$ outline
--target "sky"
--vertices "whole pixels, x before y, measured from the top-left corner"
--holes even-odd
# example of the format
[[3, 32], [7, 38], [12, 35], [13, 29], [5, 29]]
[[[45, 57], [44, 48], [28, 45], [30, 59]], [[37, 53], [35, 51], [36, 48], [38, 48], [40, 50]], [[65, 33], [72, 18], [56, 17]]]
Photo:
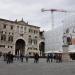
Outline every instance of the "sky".
[[[74, 10], [75, 6], [75, 0], [0, 0], [0, 18], [11, 20], [13, 21], [17, 19], [17, 20], [21, 20], [23, 18], [25, 22], [27, 22], [32, 25], [35, 25], [41, 27], [41, 30], [51, 30], [52, 28], [51, 16], [51, 12], [49, 11], [41, 12], [41, 10], [42, 8], [47, 9], [57, 9], [70, 10]], [[63, 24], [64, 23], [62, 23], [65, 16], [65, 13], [59, 12], [55, 12], [53, 13], [54, 19], [53, 18], [54, 22], [54, 26], [56, 27]]]

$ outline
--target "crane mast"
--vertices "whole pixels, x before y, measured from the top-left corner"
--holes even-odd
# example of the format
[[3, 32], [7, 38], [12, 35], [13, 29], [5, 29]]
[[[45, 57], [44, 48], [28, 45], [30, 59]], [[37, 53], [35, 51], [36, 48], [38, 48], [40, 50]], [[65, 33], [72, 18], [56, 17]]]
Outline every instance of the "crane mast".
[[54, 28], [54, 17], [53, 13], [56, 12], [66, 12], [64, 13], [68, 12], [66, 10], [58, 9], [41, 9], [42, 12], [49, 11], [51, 12], [51, 17], [52, 29]]

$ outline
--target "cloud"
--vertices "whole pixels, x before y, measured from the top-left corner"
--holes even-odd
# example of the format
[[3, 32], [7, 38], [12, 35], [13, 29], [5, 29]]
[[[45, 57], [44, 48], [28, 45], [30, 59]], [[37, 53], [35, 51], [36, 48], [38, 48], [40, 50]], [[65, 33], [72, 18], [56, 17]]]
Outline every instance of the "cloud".
[[[15, 20], [17, 18], [19, 20], [23, 17], [25, 21], [29, 21], [29, 23], [40, 26], [41, 27], [44, 29], [48, 29], [51, 28], [51, 13], [49, 12], [41, 12], [41, 8], [50, 9], [54, 8], [59, 9], [65, 9], [70, 10], [68, 9], [73, 9], [75, 7], [74, 3], [75, 5], [75, 1], [73, 0], [0, 0], [0, 17], [3, 18], [10, 19], [11, 20]], [[59, 26], [61, 23], [61, 17], [59, 18], [60, 15], [62, 15], [62, 13], [60, 14], [59, 12], [58, 14], [54, 13], [54, 18], [56, 26]]]
[[75, 0], [65, 0], [64, 3], [65, 4], [69, 5], [67, 6], [75, 5]]

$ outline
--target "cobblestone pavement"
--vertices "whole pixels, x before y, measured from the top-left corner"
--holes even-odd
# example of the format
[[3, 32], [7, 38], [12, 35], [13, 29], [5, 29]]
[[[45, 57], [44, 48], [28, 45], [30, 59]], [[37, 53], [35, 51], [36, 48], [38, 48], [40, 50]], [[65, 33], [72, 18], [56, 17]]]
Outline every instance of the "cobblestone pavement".
[[19, 61], [14, 61], [14, 63], [10, 64], [5, 63], [7, 62], [2, 61], [2, 59], [0, 59], [0, 75], [75, 75], [75, 61], [67, 62], [58, 63], [52, 62], [54, 63], [46, 63], [46, 59], [40, 59], [39, 63], [34, 63], [33, 59], [29, 59], [29, 61], [27, 64], [25, 61], [22, 63]]

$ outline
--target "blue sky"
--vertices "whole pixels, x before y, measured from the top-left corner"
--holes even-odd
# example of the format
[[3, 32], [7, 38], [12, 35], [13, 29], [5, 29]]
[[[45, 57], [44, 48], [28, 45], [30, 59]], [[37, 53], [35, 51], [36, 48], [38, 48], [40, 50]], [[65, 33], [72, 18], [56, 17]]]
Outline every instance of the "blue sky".
[[[51, 8], [55, 9], [59, 9], [70, 10], [74, 10], [75, 6], [75, 0], [0, 0], [0, 18], [8, 19], [9, 20], [13, 20], [14, 21], [16, 19], [21, 20], [23, 16], [25, 22], [27, 22], [28, 20], [29, 24], [30, 24], [38, 26], [40, 26], [42, 30], [47, 30], [51, 29], [51, 15], [50, 11], [46, 12], [41, 12], [42, 7], [43, 8], [48, 9], [53, 9]], [[54, 25], [57, 26], [62, 25], [62, 21], [63, 21], [65, 15], [63, 14], [65, 13], [56, 12], [58, 13], [54, 12]]]

